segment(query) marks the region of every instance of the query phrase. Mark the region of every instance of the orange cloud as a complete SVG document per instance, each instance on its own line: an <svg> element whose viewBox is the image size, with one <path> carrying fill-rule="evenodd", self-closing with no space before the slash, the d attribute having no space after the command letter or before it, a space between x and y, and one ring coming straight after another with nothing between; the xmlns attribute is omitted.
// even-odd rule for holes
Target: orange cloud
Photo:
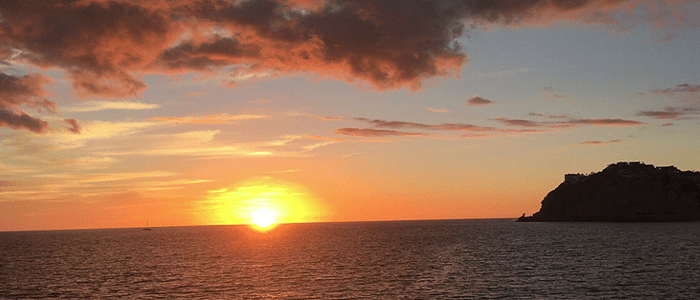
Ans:
<svg viewBox="0 0 700 300"><path fill-rule="evenodd" d="M207 124L230 124L236 121L265 118L268 116L262 115L237 115L219 114L217 115L213 115L202 117L156 117L155 120L182 123Z"/></svg>
<svg viewBox="0 0 700 300"><path fill-rule="evenodd" d="M342 135L354 136L361 137L374 137L397 136L427 136L427 134L419 133L406 132L393 130L369 129L355 128L341 128L334 131L334 133Z"/></svg>
<svg viewBox="0 0 700 300"><path fill-rule="evenodd" d="M467 28L495 26L519 27L524 26L543 26L564 20L582 24L602 24L614 27L633 27L643 22L650 22L657 28L679 29L686 17L682 3L668 0L664 5L648 5L645 16L636 15L636 10L644 0L572 0L556 1L544 0L522 1L499 0L487 1L389 1L251 0L247 1L181 0L166 1L158 0L127 1L123 0L25 0L0 2L0 43L0 62L22 61L44 68L56 67L66 71L76 93L84 97L92 96L126 98L139 96L146 86L141 76L152 73L177 74L188 72L231 72L232 78L240 78L311 73L343 80L367 82L377 90L405 88L418 89L424 80L444 76L457 76L468 60L458 41Z"/></svg>
<svg viewBox="0 0 700 300"><path fill-rule="evenodd" d="M339 142L346 141L346 139L342 139L330 137L318 136L314 136L306 135L302 138L314 140L328 141Z"/></svg>
<svg viewBox="0 0 700 300"><path fill-rule="evenodd" d="M450 113L450 110L444 109L439 109L428 107L425 108L425 109L431 112L438 113Z"/></svg>

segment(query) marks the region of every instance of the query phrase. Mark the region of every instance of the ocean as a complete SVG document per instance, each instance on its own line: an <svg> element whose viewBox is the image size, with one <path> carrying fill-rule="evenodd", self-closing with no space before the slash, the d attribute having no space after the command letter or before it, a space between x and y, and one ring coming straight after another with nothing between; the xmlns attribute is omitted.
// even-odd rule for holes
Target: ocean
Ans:
<svg viewBox="0 0 700 300"><path fill-rule="evenodd" d="M266 233L257 232L246 226L204 226L155 228L149 231L130 229L0 232L0 299L77 299L81 298L168 299L537 299L700 299L700 223L517 223L510 219L490 220L458 220L291 224L281 225Z"/></svg>

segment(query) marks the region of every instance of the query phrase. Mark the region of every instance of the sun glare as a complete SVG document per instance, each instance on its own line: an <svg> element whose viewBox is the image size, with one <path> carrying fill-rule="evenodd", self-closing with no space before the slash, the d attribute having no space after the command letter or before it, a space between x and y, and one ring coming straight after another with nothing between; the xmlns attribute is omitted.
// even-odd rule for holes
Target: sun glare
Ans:
<svg viewBox="0 0 700 300"><path fill-rule="evenodd" d="M235 186L228 187L207 191L208 197L201 202L202 216L204 221L210 224L233 225L245 224L258 231L267 231L279 224L300 223L319 221L319 217L325 213L321 208L320 202L311 194L305 191L304 187L265 177L258 179L252 179L240 182Z"/></svg>
<svg viewBox="0 0 700 300"><path fill-rule="evenodd" d="M252 223L257 227L261 229L267 229L274 225L276 221L276 213L269 209L258 209L252 213L251 218L252 216Z"/></svg>

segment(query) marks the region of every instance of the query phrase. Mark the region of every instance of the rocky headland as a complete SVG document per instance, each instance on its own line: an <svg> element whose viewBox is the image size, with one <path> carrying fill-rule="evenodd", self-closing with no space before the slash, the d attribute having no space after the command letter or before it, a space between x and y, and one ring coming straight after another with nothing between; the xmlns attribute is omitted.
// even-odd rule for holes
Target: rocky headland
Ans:
<svg viewBox="0 0 700 300"><path fill-rule="evenodd" d="M585 221L608 222L667 222L700 221L700 172L690 171L681 171L673 166L658 167L638 162L619 162L608 166L602 171L586 175L580 174L566 174L564 181L543 199L540 211L528 217L524 215L517 220L521 222L574 222Z"/></svg>

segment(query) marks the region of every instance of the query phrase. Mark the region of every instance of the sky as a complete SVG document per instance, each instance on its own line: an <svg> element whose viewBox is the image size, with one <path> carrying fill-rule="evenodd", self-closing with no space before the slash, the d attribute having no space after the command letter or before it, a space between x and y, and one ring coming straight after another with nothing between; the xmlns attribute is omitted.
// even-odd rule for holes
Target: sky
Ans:
<svg viewBox="0 0 700 300"><path fill-rule="evenodd" d="M562 182L566 173L594 173L617 161L639 161L656 165L673 165L683 170L700 170L700 54L700 2L696 0L529 0L525 1L283 0L143 0L7 0L0 3L0 231L140 227L230 224L248 224L256 210L273 210L281 223L474 218L514 218L539 211L541 199Z"/></svg>

